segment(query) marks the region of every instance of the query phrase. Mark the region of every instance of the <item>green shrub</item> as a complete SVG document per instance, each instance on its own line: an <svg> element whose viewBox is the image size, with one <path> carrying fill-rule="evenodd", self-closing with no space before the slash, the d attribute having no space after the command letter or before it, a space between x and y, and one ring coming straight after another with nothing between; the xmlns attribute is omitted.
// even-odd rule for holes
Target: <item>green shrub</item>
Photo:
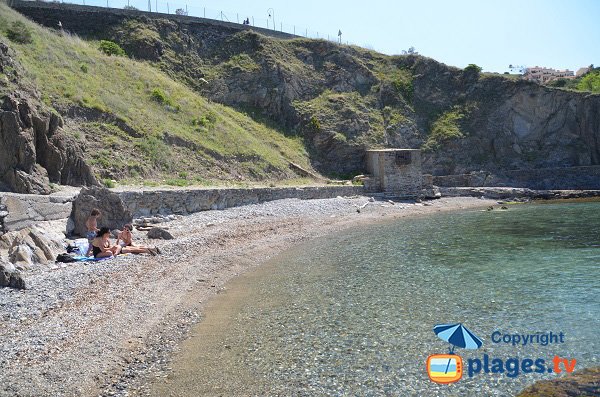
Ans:
<svg viewBox="0 0 600 397"><path fill-rule="evenodd" d="M194 118L192 121L192 125L204 127L209 129L214 127L217 121L217 117L215 113L211 112L206 113L208 114L202 116L198 118Z"/></svg>
<svg viewBox="0 0 600 397"><path fill-rule="evenodd" d="M455 139L464 138L466 134L462 124L465 118L469 116L471 112L477 109L477 105L472 103L461 106L455 106L450 110L442 114L432 125L427 139L421 148L426 151L436 150L440 148L444 142Z"/></svg>
<svg viewBox="0 0 600 397"><path fill-rule="evenodd" d="M187 179L188 175L188 172L179 172L178 174L179 178L183 179Z"/></svg>
<svg viewBox="0 0 600 397"><path fill-rule="evenodd" d="M114 188L116 185L114 181L108 178L104 178L103 180L102 178L102 183L105 187L110 188Z"/></svg>
<svg viewBox="0 0 600 397"><path fill-rule="evenodd" d="M15 21L8 27L6 31L6 35L11 41L23 44L27 44L33 42L32 34L31 30L21 21Z"/></svg>
<svg viewBox="0 0 600 397"><path fill-rule="evenodd" d="M124 50L116 43L111 41L105 40L101 40L100 43L99 47L100 51L101 51L107 55L112 56L125 56L126 54Z"/></svg>
<svg viewBox="0 0 600 397"><path fill-rule="evenodd" d="M152 99L160 104L171 106L173 106L173 103L171 99L162 89L159 88L155 88L152 90L150 95Z"/></svg>
<svg viewBox="0 0 600 397"><path fill-rule="evenodd" d="M80 70L84 73L88 73L88 65L84 63L83 62L80 66Z"/></svg>
<svg viewBox="0 0 600 397"><path fill-rule="evenodd" d="M577 89L584 91L588 91L598 93L600 92L600 71L595 71L586 74L581 80L578 84Z"/></svg>
<svg viewBox="0 0 600 397"><path fill-rule="evenodd" d="M156 166L164 169L168 169L170 164L169 149L165 143L157 137L153 136L149 136L139 140L139 141L135 143L135 147L139 149L142 153L146 155L147 159Z"/></svg>
<svg viewBox="0 0 600 397"><path fill-rule="evenodd" d="M395 90L402 95L403 98L408 102L412 102L413 97L414 89L412 81L408 80L401 80L399 79L394 81L393 80L392 84Z"/></svg>
<svg viewBox="0 0 600 397"><path fill-rule="evenodd" d="M320 132L321 130L321 126L319 121L317 117L316 116L312 116L310 119L309 124L309 128L314 132Z"/></svg>
<svg viewBox="0 0 600 397"><path fill-rule="evenodd" d="M184 179L168 179L164 182L168 185L171 186L175 186L184 187L189 185L190 183L188 180Z"/></svg>

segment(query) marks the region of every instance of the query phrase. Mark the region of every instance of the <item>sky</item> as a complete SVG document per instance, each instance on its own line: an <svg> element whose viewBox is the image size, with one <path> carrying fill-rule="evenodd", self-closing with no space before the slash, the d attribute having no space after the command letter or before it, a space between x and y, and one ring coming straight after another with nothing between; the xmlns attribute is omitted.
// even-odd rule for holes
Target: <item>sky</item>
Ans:
<svg viewBox="0 0 600 397"><path fill-rule="evenodd" d="M507 65L540 66L574 70L592 64L600 67L600 0L411 0L331 1L307 0L291 1L257 0L250 1L236 0L167 1L151 0L153 12L157 4L159 12L167 12L167 3L171 14L177 8L188 8L190 15L203 16L236 22L248 17L255 25L273 28L273 20L277 27L289 32L312 36L335 38L340 30L344 41L388 54L398 54L412 46L421 54L453 66L462 67L474 63L491 72L504 72L509 70ZM129 0L130 4L144 10L148 10L148 0ZM120 7L127 4L127 0L107 0L111 7ZM106 6L106 0L87 0L86 4ZM80 4L85 0L68 0Z"/></svg>

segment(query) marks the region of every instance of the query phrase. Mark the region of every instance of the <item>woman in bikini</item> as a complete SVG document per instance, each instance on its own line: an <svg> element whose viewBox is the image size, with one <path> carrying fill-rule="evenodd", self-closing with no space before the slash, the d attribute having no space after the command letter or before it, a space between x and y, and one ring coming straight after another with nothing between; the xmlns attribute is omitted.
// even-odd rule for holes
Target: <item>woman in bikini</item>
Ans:
<svg viewBox="0 0 600 397"><path fill-rule="evenodd" d="M121 253L131 253L135 254L148 253L154 256L161 253L160 249L157 247L152 248L144 246L137 246L133 244L132 237L132 224L126 224L123 228L118 234L117 241L122 248Z"/></svg>
<svg viewBox="0 0 600 397"><path fill-rule="evenodd" d="M93 254L95 258L106 258L118 255L121 251L122 246L116 245L111 245L110 240L110 231L108 228L104 227L99 230L96 237L92 241L92 246Z"/></svg>

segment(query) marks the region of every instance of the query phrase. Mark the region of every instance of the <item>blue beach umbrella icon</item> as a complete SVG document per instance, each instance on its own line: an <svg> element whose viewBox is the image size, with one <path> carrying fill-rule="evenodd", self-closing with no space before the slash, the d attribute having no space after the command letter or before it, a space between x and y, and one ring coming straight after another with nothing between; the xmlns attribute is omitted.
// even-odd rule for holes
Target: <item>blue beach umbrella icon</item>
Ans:
<svg viewBox="0 0 600 397"><path fill-rule="evenodd" d="M482 340L475 335L473 333L460 323L456 324L438 324L432 329L439 338L451 344L450 354L453 354L455 347L470 349L476 349L482 346Z"/></svg>

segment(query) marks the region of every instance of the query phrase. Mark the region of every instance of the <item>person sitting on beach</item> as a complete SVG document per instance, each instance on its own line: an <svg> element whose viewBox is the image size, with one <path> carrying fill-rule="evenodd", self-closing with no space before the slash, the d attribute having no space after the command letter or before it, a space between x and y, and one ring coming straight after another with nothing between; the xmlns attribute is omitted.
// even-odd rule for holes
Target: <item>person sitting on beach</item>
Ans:
<svg viewBox="0 0 600 397"><path fill-rule="evenodd" d="M97 221L101 217L101 213L99 209L93 208L91 212L85 223L86 229L87 229L86 236L89 242L89 246L87 251L86 256L90 256L90 254L93 250L92 242L97 235L98 230L99 232Z"/></svg>
<svg viewBox="0 0 600 397"><path fill-rule="evenodd" d="M99 230L96 237L92 241L92 245L94 258L105 258L112 257L118 255L121 251L122 246L118 245L111 245L110 240L110 230L111 229L104 227Z"/></svg>
<svg viewBox="0 0 600 397"><path fill-rule="evenodd" d="M132 238L132 230L133 228L131 224L125 224L122 230L118 233L117 240L118 245L122 246L121 253L131 253L135 254L148 253L154 256L161 253L160 249L155 246L154 248L143 246L138 246L134 245Z"/></svg>

